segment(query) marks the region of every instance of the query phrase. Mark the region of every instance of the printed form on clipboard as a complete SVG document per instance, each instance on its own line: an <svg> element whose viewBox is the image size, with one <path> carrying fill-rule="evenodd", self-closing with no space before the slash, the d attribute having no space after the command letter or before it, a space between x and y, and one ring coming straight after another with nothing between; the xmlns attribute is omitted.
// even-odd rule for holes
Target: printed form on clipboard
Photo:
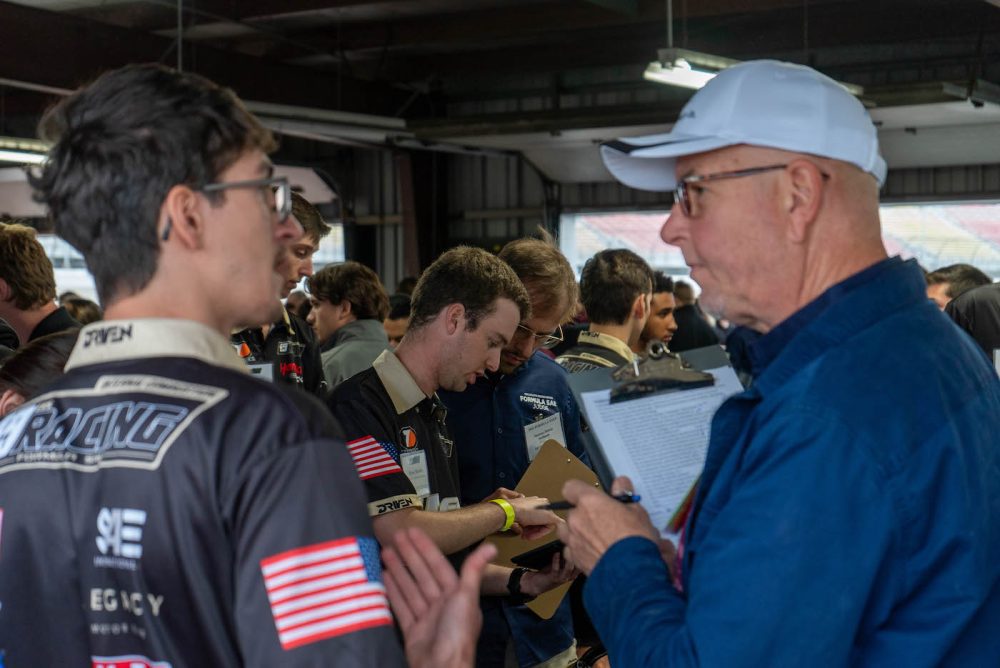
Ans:
<svg viewBox="0 0 1000 668"><path fill-rule="evenodd" d="M744 390L731 366L704 369L716 379L713 385L663 393L659 393L613 402L611 388L586 391L579 394L591 432L599 447L612 476L629 476L653 523L664 536L673 535L679 528L677 520L685 515L681 512L690 502L690 496L704 466L708 446L712 416L726 398Z"/></svg>

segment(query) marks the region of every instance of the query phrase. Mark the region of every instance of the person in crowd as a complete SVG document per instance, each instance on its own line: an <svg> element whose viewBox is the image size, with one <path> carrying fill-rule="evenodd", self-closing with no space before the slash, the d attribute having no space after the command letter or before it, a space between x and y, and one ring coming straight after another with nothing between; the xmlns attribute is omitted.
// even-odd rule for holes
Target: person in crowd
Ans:
<svg viewBox="0 0 1000 668"><path fill-rule="evenodd" d="M83 326L103 319L103 313L100 307L97 303L87 299L78 297L74 297L60 302L64 306L71 317Z"/></svg>
<svg viewBox="0 0 1000 668"><path fill-rule="evenodd" d="M372 362L390 346L382 323L388 312L388 297L377 274L366 266L354 260L334 265L327 265L308 280L311 306L309 322L315 329L321 346L323 370L327 384L332 388L359 372L372 366Z"/></svg>
<svg viewBox="0 0 1000 668"><path fill-rule="evenodd" d="M304 290L297 288L290 292L285 301L285 305L287 310L303 319L307 319L308 313L306 306L309 302L309 297Z"/></svg>
<svg viewBox="0 0 1000 668"><path fill-rule="evenodd" d="M73 319L65 308L55 303L56 293L54 270L33 228L18 223L0 224L0 317L12 327L20 343L24 344L38 337L72 328L80 328L80 323Z"/></svg>
<svg viewBox="0 0 1000 668"><path fill-rule="evenodd" d="M961 263L945 266L928 273L926 277L927 285L927 296L943 311L950 301L969 290L976 287L990 284L992 281L990 277L977 268L968 264Z"/></svg>
<svg viewBox="0 0 1000 668"><path fill-rule="evenodd" d="M36 338L10 355L0 363L0 417L6 416L21 405L37 396L41 391L61 377L67 360L78 338L79 330L73 328Z"/></svg>
<svg viewBox="0 0 1000 668"><path fill-rule="evenodd" d="M3 510L1 565L17 576L0 578L0 644L9 666L150 665L314 666L319 665L402 666L403 660L381 579L378 554L360 483L328 411L312 397L253 379L228 340L238 325L267 321L285 283L277 267L304 231L290 214L290 183L274 175L267 153L276 147L272 136L231 92L199 76L154 65L133 65L106 73L63 100L43 119L39 135L53 143L47 161L31 179L37 198L47 206L57 233L83 254L108 319L85 327L59 381L0 422L0 506Z"/></svg>
<svg viewBox="0 0 1000 668"><path fill-rule="evenodd" d="M411 298L404 294L396 294L389 297L389 312L383 321L383 325L390 347L394 350L403 338L409 326L411 307Z"/></svg>
<svg viewBox="0 0 1000 668"><path fill-rule="evenodd" d="M265 325L242 329L232 335L232 341L241 356L255 374L268 380L280 379L290 385L300 387L317 396L324 396L327 389L322 370L319 347L312 327L300 316L277 301L272 305L272 312ZM287 298L302 279L313 275L312 257L318 249L321 240L331 229L314 206L298 193L291 192L291 215L304 231L304 235L286 248L277 269L282 278L281 299Z"/></svg>
<svg viewBox="0 0 1000 668"><path fill-rule="evenodd" d="M626 249L613 249L598 252L586 262L581 273L580 289L582 302L590 322L588 329L580 332L577 344L556 357L556 361L571 373L603 367L617 367L632 361L634 357L633 348L638 342L650 313L653 273L647 263L635 253Z"/></svg>
<svg viewBox="0 0 1000 668"><path fill-rule="evenodd" d="M660 271L654 271L653 276L653 291L649 317L636 344L632 348L633 352L637 354L645 353L650 342L659 341L669 348L670 343L678 327L674 316L675 302L673 292L673 280Z"/></svg>
<svg viewBox="0 0 1000 668"><path fill-rule="evenodd" d="M680 352L719 344L718 336L702 310L695 297L693 288L688 282L679 280L674 283L674 295L676 306L674 313L677 329L672 338L671 351Z"/></svg>
<svg viewBox="0 0 1000 668"><path fill-rule="evenodd" d="M996 351L1000 349L1000 284L991 284L968 289L949 301L944 311L958 326L970 335L986 354L992 363L995 359Z"/></svg>
<svg viewBox="0 0 1000 668"><path fill-rule="evenodd" d="M418 282L417 278L413 276L406 276L400 280L397 286L396 294L400 294L409 296L412 298L415 288Z"/></svg>
<svg viewBox="0 0 1000 668"><path fill-rule="evenodd" d="M631 187L675 190L675 204L660 236L680 248L709 310L764 333L751 347L759 372L751 388L726 400L713 417L706 463L678 550L675 580L658 546L659 534L639 504L626 505L578 481L569 481L562 492L575 507L560 530L570 559L589 575L584 599L614 666L1000 665L1000 453L1000 379L971 340L961 335L926 298L924 277L915 262L887 256L880 231L878 190L887 175L874 126L863 105L837 82L806 66L755 60L724 70L689 100L670 134L612 142L601 149L611 173ZM628 479L618 479L612 493L635 489Z"/></svg>
<svg viewBox="0 0 1000 668"><path fill-rule="evenodd" d="M457 445L445 421L446 410L436 392L440 389L461 392L485 373L498 369L501 350L512 340L519 321L530 316L530 302L523 286L509 266L485 250L459 246L444 253L424 271L414 293L410 329L395 351L385 350L368 369L339 384L330 395L327 403L346 433L347 445L368 494L368 507L379 542L388 546L398 532L415 526L427 533L435 545L458 564L468 548L494 532L511 530L516 523L525 537L534 538L549 532L561 520L550 511L537 508L547 500L521 496L504 489L495 490L489 497L467 505L461 505ZM570 567L525 573L492 565L486 571L482 592L488 595L534 596L561 583Z"/></svg>
<svg viewBox="0 0 1000 668"><path fill-rule="evenodd" d="M443 391L439 393L447 411L447 424L458 449L460 499L463 505L473 504L490 495L496 488L516 486L542 444L526 436L525 428L544 420L555 425L553 437L580 459L589 463L582 441L579 410L568 385L565 371L539 350L556 344L561 338L561 324L568 321L576 307L578 292L575 276L567 260L550 241L526 238L509 242L498 254L525 286L530 302L530 317L522 319L500 354L498 370L488 370L463 392ZM552 617L544 621L517 599L489 597L482 599L484 625L478 642L477 667L504 667L507 654L513 652L519 666L568 666L577 658L569 599L565 598Z"/></svg>

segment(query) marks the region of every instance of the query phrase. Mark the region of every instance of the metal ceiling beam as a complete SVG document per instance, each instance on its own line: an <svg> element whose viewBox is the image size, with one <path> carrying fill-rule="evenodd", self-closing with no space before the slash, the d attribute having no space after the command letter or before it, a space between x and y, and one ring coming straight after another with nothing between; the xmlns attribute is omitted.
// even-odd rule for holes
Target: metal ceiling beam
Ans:
<svg viewBox="0 0 1000 668"><path fill-rule="evenodd" d="M60 88L74 88L92 79L103 71L134 62L171 62L173 40L105 24L68 14L41 10L0 1L0 77ZM382 84L358 81L345 76L339 77L302 67L294 67L223 51L203 45L188 44L185 49L186 61L190 69L234 89L242 98L305 106L390 115L406 100L406 94Z"/></svg>

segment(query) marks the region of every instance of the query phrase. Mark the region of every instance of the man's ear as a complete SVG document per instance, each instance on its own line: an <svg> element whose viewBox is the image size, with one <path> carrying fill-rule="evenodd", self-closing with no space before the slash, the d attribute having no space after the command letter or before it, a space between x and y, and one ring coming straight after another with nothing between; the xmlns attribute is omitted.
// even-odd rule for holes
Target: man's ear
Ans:
<svg viewBox="0 0 1000 668"><path fill-rule="evenodd" d="M187 185L179 184L170 189L162 204L158 221L158 235L162 242L168 242L173 239L187 248L202 248L205 223L200 206L198 194Z"/></svg>
<svg viewBox="0 0 1000 668"><path fill-rule="evenodd" d="M785 204L785 212L790 222L789 233L793 242L802 243L807 239L813 222L817 217L823 200L826 176L818 165L806 159L798 159L789 163L786 172L788 176L787 183L788 187L783 200Z"/></svg>
<svg viewBox="0 0 1000 668"><path fill-rule="evenodd" d="M25 398L11 389L7 389L0 397L0 417L6 416L18 407L25 403Z"/></svg>
<svg viewBox="0 0 1000 668"><path fill-rule="evenodd" d="M442 312L446 329L446 332L449 336L457 332L466 328L466 312L464 306L460 303L453 303L445 307Z"/></svg>
<svg viewBox="0 0 1000 668"><path fill-rule="evenodd" d="M344 298L339 305L342 309L341 318L348 316L352 314L352 305L350 301Z"/></svg>
<svg viewBox="0 0 1000 668"><path fill-rule="evenodd" d="M644 320L648 313L647 299L650 297L649 293L641 293L635 299L632 306L632 313L635 318L639 320Z"/></svg>
<svg viewBox="0 0 1000 668"><path fill-rule="evenodd" d="M11 289L8 283L4 279L0 279L0 301L6 302L12 299L11 293Z"/></svg>

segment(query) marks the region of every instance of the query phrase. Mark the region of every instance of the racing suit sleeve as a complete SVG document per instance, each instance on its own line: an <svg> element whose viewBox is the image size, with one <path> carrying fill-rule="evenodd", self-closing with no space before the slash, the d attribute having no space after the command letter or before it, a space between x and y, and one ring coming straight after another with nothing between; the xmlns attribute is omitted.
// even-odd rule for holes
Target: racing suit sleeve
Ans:
<svg viewBox="0 0 1000 668"><path fill-rule="evenodd" d="M382 584L379 553L370 522L364 511L364 494L345 448L335 440L319 437L282 448L256 462L249 462L221 496L228 531L232 533L235 550L235 631L246 667L340 665L380 667L405 665Z"/></svg>
<svg viewBox="0 0 1000 668"><path fill-rule="evenodd" d="M330 405L345 435L345 441L354 461L356 471L364 486L367 495L369 515L373 517L405 508L422 508L424 503L400 464L399 446L393 428L377 415L378 405L377 399L362 396L357 398L345 398L338 393L337 400Z"/></svg>
<svg viewBox="0 0 1000 668"><path fill-rule="evenodd" d="M684 556L684 595L675 588L654 542L633 536L614 543L595 566L585 587L585 605L609 651L612 664L639 668L647 666L772 666L851 665L853 644L868 601L872 582L903 577L884 568L895 547L893 539L894 513L880 474L861 442L865 436L855 433L840 420L814 408L786 406L784 413L769 420L740 453L731 453L713 484L727 491L704 490Z"/></svg>

